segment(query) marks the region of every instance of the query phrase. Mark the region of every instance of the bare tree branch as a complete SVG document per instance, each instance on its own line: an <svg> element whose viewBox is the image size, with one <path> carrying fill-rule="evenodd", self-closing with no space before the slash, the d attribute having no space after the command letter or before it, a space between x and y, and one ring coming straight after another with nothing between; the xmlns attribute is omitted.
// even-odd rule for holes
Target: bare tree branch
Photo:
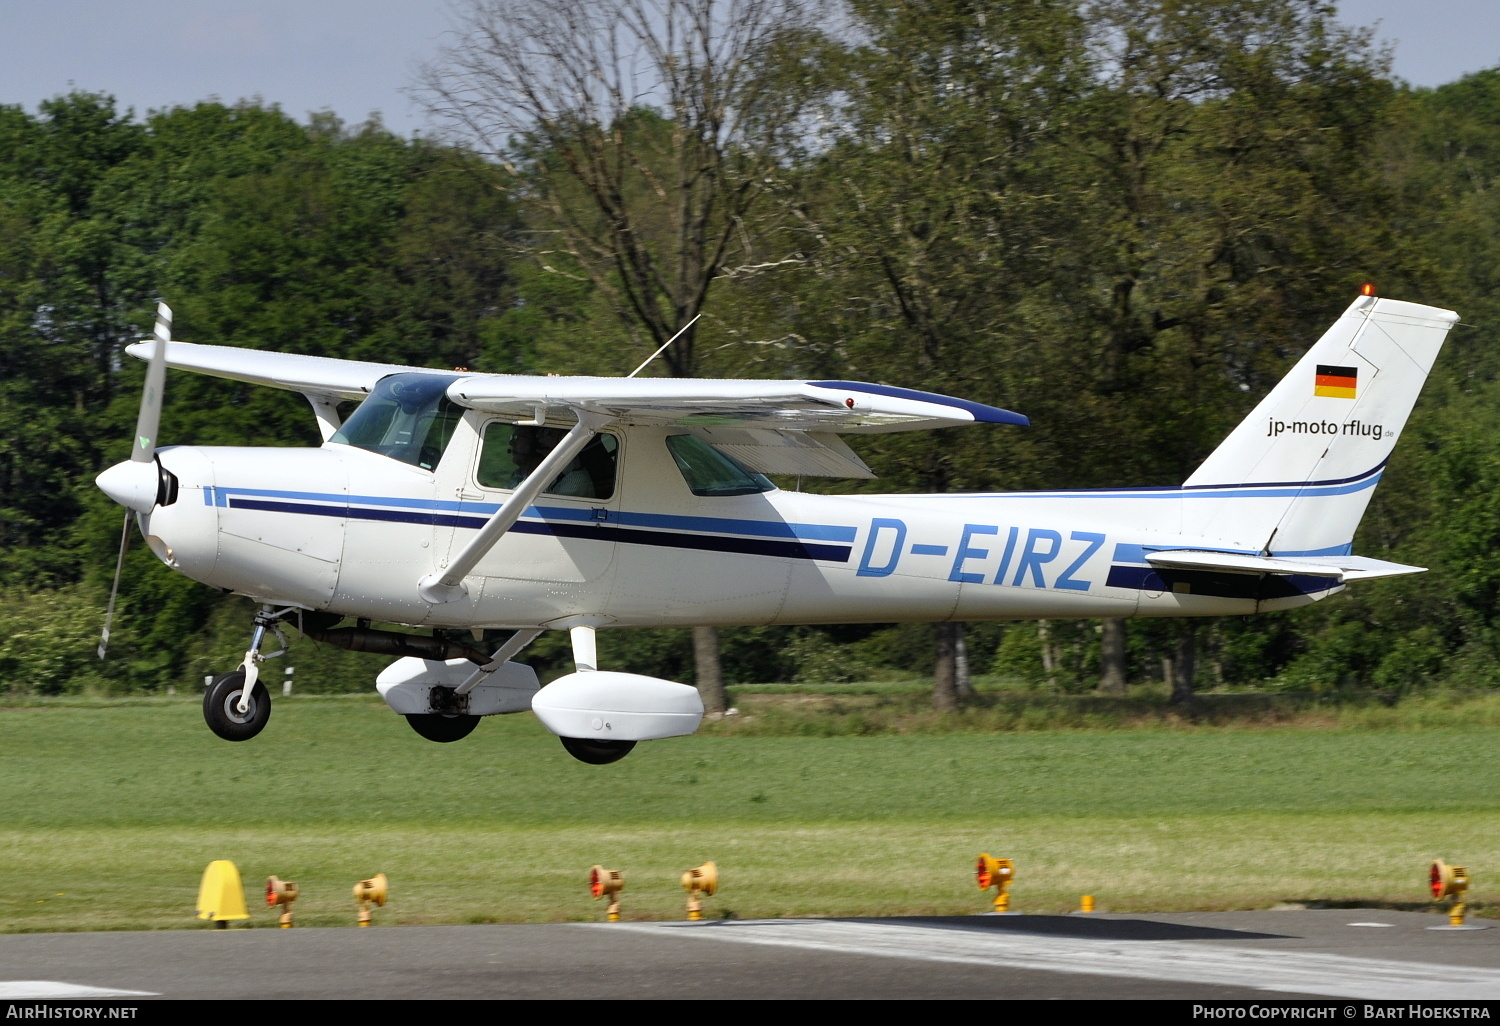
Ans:
<svg viewBox="0 0 1500 1026"><path fill-rule="evenodd" d="M462 0L458 37L422 75L428 110L470 143L517 168L533 193L534 207L566 241L563 249L622 318L643 328L650 344L659 345L698 315L708 300L714 281L781 265L797 258L766 252L773 234L762 202L803 140L801 119L812 96L810 62L819 38L816 28L819 0ZM691 376L697 367L691 328L665 357L674 376Z"/></svg>

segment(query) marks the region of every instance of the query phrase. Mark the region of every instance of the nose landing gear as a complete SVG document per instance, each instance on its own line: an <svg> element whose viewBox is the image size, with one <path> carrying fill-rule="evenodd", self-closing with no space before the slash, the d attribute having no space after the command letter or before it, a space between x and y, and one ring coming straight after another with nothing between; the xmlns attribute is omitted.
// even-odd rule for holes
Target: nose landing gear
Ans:
<svg viewBox="0 0 1500 1026"><path fill-rule="evenodd" d="M230 741L244 741L256 736L267 723L271 712L269 695L263 684L256 682L250 689L248 709L242 712L240 707L245 688L246 675L241 669L215 678L205 693L203 711L208 726L217 736Z"/></svg>
<svg viewBox="0 0 1500 1026"><path fill-rule="evenodd" d="M268 722L271 710L269 692L259 681L259 664L265 659L281 655L287 650L286 639L277 621L294 610L292 606L278 611L269 605L263 605L255 618L251 642L240 667L213 680L205 692L203 710L206 723L217 736L230 741L245 741L258 735ZM263 654L258 650L268 629L280 641L281 647L274 652Z"/></svg>

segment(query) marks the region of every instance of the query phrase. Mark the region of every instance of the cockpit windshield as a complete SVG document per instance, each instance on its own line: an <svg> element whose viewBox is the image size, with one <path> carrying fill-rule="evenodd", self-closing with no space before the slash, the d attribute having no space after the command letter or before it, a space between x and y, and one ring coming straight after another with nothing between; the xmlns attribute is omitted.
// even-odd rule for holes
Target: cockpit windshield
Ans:
<svg viewBox="0 0 1500 1026"><path fill-rule="evenodd" d="M380 380L373 391L349 417L329 441L351 445L429 470L435 469L465 410L447 398L446 391L457 375L408 373L391 374Z"/></svg>

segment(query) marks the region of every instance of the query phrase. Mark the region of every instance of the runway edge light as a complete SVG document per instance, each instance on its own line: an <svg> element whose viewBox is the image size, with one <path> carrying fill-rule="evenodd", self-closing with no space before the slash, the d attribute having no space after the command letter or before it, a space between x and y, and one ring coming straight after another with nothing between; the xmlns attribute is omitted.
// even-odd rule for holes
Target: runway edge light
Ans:
<svg viewBox="0 0 1500 1026"><path fill-rule="evenodd" d="M358 905L358 927L367 927L371 924L372 916L369 905L373 904L378 907L383 907L388 898L388 881L385 874L381 873L372 878L359 881L353 886L353 895Z"/></svg>
<svg viewBox="0 0 1500 1026"><path fill-rule="evenodd" d="M683 888L689 895L687 906L687 918L691 921L698 921L703 918L702 913L703 905L699 894L712 896L716 893L718 884L718 873L716 865L712 860L701 865L684 871L680 877Z"/></svg>
<svg viewBox="0 0 1500 1026"><path fill-rule="evenodd" d="M993 902L993 914L1017 914L1010 912L1008 888L1014 879L1014 863L1008 859L997 859L986 853L981 853L978 857L975 868L976 881L980 890L988 891L992 886L997 888L997 894Z"/></svg>
<svg viewBox="0 0 1500 1026"><path fill-rule="evenodd" d="M266 885L266 900L268 907L284 906L284 910L278 921L280 928L291 928L293 924L292 904L299 895L298 885L294 882L284 881L273 875L268 878Z"/></svg>
<svg viewBox="0 0 1500 1026"><path fill-rule="evenodd" d="M1441 901L1448 897L1453 902L1449 910L1449 921L1447 925L1427 927L1432 930L1481 930L1489 927L1482 924L1468 924L1464 922L1466 908L1463 898L1469 883L1468 873L1465 867L1450 865L1438 858L1430 864L1428 880L1433 901Z"/></svg>
<svg viewBox="0 0 1500 1026"><path fill-rule="evenodd" d="M241 878L236 865L230 860L215 860L207 866L201 880L197 902L197 918L214 922L216 928L227 928L229 921L249 919Z"/></svg>
<svg viewBox="0 0 1500 1026"><path fill-rule="evenodd" d="M617 923L620 919L620 907L619 894L623 889L623 874L619 871L606 869L596 864L591 868L589 876L589 886L592 899L597 900L607 895L611 900L607 910L607 921Z"/></svg>

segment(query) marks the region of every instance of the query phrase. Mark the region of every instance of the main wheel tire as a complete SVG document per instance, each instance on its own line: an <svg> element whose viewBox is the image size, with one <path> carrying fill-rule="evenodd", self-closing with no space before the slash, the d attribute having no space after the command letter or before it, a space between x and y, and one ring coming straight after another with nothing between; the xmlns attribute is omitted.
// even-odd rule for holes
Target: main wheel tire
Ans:
<svg viewBox="0 0 1500 1026"><path fill-rule="evenodd" d="M616 762L625 757L636 746L636 741L599 740L559 737L566 751L576 759L592 765L603 765Z"/></svg>
<svg viewBox="0 0 1500 1026"><path fill-rule="evenodd" d="M206 691L203 706L204 717L208 726L217 736L230 741L245 741L259 734L268 721L271 710L269 692L259 680L251 691L249 709L244 713L239 712L238 705L244 687L245 673L241 669L215 678Z"/></svg>
<svg viewBox="0 0 1500 1026"><path fill-rule="evenodd" d="M419 735L428 740L443 743L458 741L469 735L478 724L481 717L470 715L414 714L407 714L405 719Z"/></svg>

